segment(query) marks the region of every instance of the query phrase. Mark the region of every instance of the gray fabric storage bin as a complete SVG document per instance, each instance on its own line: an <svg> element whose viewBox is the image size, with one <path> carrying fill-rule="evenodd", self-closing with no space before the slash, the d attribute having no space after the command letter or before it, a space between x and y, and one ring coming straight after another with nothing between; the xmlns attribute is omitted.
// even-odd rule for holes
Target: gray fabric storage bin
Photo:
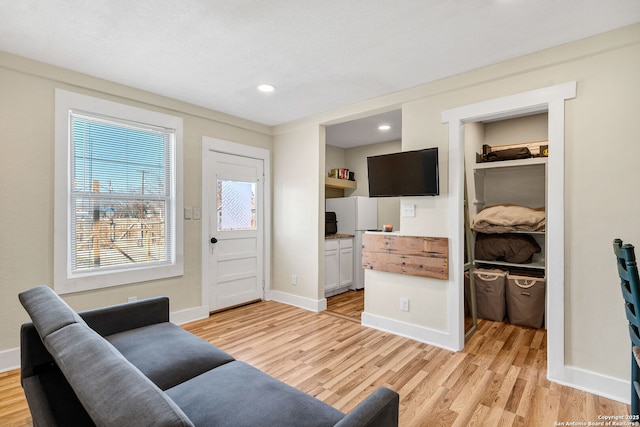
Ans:
<svg viewBox="0 0 640 427"><path fill-rule="evenodd" d="M474 272L474 281L475 287L477 316L484 319L495 321L503 321L506 315L506 296L505 292L506 284L506 272L498 269L476 269Z"/></svg>
<svg viewBox="0 0 640 427"><path fill-rule="evenodd" d="M545 279L525 276L511 275L507 275L507 309L509 320L512 324L536 328L540 328L544 325L546 286Z"/></svg>

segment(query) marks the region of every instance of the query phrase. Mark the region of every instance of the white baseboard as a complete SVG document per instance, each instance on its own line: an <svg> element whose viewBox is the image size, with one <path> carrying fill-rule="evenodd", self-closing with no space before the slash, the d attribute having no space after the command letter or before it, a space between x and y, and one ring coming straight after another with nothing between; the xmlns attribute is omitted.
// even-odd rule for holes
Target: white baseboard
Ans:
<svg viewBox="0 0 640 427"><path fill-rule="evenodd" d="M583 391L627 404L630 404L631 386L630 381L627 381L575 367L571 366L565 366L560 378L548 377L549 380L557 383Z"/></svg>
<svg viewBox="0 0 640 427"><path fill-rule="evenodd" d="M316 300L291 294L285 292L274 290L268 290L266 296L266 300L272 300L294 306L315 312L323 311L327 309L327 304L326 297L320 300Z"/></svg>
<svg viewBox="0 0 640 427"><path fill-rule="evenodd" d="M0 372L4 372L17 369L20 367L20 349L18 348L11 349L0 351Z"/></svg>
<svg viewBox="0 0 640 427"><path fill-rule="evenodd" d="M194 321L203 319L209 317L209 308L206 306L198 306L183 310L172 312L170 314L170 321L175 324L180 325Z"/></svg>
<svg viewBox="0 0 640 427"><path fill-rule="evenodd" d="M362 325L401 336L456 352L456 346L452 338L451 334L412 324L372 314L363 311L361 318Z"/></svg>

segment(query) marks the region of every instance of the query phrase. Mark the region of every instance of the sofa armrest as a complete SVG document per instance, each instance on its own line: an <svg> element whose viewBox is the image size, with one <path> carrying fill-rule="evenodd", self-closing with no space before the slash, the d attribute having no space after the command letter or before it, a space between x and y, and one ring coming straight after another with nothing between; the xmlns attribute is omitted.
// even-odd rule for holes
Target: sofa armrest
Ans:
<svg viewBox="0 0 640 427"><path fill-rule="evenodd" d="M53 359L44 346L38 333L33 324L31 322L22 324L20 334L21 379L22 380L31 376L36 375L40 366L45 366L53 364Z"/></svg>
<svg viewBox="0 0 640 427"><path fill-rule="evenodd" d="M43 389L38 376L34 375L23 379L22 384L24 391L32 417L33 427L54 427L58 426L46 395Z"/></svg>
<svg viewBox="0 0 640 427"><path fill-rule="evenodd" d="M374 426L391 427L398 427L399 405L399 397L398 393L385 387L379 387L340 421L334 427L370 427Z"/></svg>
<svg viewBox="0 0 640 427"><path fill-rule="evenodd" d="M115 305L107 307L84 311L78 313L90 327L101 335L106 336L150 325L169 321L169 297L156 297L148 299Z"/></svg>

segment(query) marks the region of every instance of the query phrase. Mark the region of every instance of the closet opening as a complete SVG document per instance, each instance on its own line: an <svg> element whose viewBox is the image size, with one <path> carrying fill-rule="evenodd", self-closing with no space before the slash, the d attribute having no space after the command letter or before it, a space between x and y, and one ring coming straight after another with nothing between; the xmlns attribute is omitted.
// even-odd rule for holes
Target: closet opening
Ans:
<svg viewBox="0 0 640 427"><path fill-rule="evenodd" d="M547 240L546 225L547 191L547 162L553 152L549 150L548 112L516 117L464 123L464 316L465 341L478 330L495 328L503 329L510 325L516 327L497 335L504 339L511 334L522 335L535 333L541 345L545 345Z"/></svg>

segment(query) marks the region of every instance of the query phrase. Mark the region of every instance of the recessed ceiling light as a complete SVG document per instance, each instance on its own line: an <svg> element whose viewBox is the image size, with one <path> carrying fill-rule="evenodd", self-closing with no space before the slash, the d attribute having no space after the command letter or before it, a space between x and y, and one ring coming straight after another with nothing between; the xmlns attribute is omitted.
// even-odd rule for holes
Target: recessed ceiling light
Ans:
<svg viewBox="0 0 640 427"><path fill-rule="evenodd" d="M275 92L276 88L273 84L264 83L266 84L259 84L257 87L257 88L260 92L267 93Z"/></svg>
<svg viewBox="0 0 640 427"><path fill-rule="evenodd" d="M377 128L382 131L386 131L391 129L391 126L389 125L383 124L385 125L381 125Z"/></svg>

